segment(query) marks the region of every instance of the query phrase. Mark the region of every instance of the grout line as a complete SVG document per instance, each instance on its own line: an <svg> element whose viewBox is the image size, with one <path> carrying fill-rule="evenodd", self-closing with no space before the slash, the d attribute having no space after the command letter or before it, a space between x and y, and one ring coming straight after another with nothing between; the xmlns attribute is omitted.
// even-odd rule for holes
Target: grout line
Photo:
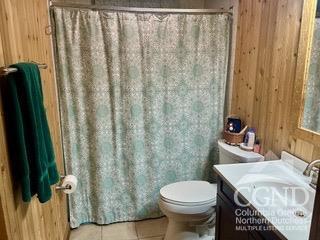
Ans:
<svg viewBox="0 0 320 240"><path fill-rule="evenodd" d="M139 239L137 227L137 225L135 221L134 223L136 235L137 238Z"/></svg>
<svg viewBox="0 0 320 240"><path fill-rule="evenodd" d="M156 235L148 236L139 236L138 231L137 222L129 222L134 224L134 229L136 234L134 239L125 239L128 240L142 240L150 238L161 238L163 239L165 235L165 233L160 233ZM99 226L100 236L100 240L103 240L103 226L99 225L101 226L97 225ZM78 231L83 231L83 227L81 225L78 229ZM120 223L118 223L113 224L116 225ZM94 224L88 224L91 225L96 225ZM145 220L143 221L147 221L149 220ZM70 231L75 231L73 230L72 230Z"/></svg>

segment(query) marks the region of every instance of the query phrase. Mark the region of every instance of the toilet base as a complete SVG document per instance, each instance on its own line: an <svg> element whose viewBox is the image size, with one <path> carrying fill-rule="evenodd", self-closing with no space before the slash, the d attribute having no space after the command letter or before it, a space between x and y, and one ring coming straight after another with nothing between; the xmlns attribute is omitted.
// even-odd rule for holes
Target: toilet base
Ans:
<svg viewBox="0 0 320 240"><path fill-rule="evenodd" d="M167 231L164 240L213 240L215 239L214 234L215 236L215 227L201 226L192 226L191 223L187 222L183 222L179 221L179 222L169 219L169 221Z"/></svg>
<svg viewBox="0 0 320 240"><path fill-rule="evenodd" d="M166 199L163 195L159 201L159 206L164 215L166 215L169 221L168 224L167 231L165 236L165 240L214 240L215 232L215 224L216 210L215 212L216 201L214 197L217 188L216 184L212 184L206 183L208 188L208 192L210 193L207 197L207 199L203 199L199 202L191 198L188 202L184 202L180 201L176 202L173 199L172 201L170 193ZM197 189L189 190L185 185L184 187L186 192L194 192L194 194L197 194ZM200 189L203 184L201 181ZM198 184L194 182L190 182L193 184ZM182 181L182 185L187 183L183 182ZM213 193L211 195L211 189ZM208 198L212 195L212 198Z"/></svg>

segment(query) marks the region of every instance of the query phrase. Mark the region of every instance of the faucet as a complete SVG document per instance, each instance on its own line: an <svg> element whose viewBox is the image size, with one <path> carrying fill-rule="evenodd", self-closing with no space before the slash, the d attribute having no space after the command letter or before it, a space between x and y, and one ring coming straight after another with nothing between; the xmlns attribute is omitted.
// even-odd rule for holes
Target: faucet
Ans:
<svg viewBox="0 0 320 240"><path fill-rule="evenodd" d="M310 177L311 173L311 171L315 165L320 164L320 158L319 160L315 160L309 163L305 170L304 169L303 175L306 176ZM316 189L317 184L318 180L319 169L315 169L312 175L311 183L309 184L312 188Z"/></svg>

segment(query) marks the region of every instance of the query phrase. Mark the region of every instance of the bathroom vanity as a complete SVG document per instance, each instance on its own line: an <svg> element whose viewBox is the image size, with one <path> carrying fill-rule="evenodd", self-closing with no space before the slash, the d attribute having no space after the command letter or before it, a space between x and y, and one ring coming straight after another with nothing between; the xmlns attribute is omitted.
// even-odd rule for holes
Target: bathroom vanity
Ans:
<svg viewBox="0 0 320 240"><path fill-rule="evenodd" d="M219 240L229 239L246 240L268 240L270 239L275 240L286 239L279 231L273 230L275 228L270 224L265 223L266 219L258 214L254 214L255 209L251 206L245 207L238 206L234 199L234 195L235 191L231 187L222 177L218 177L217 205L216 206L216 239ZM244 198L239 196L239 201L243 204L249 203ZM269 228L272 230L265 230Z"/></svg>
<svg viewBox="0 0 320 240"><path fill-rule="evenodd" d="M214 169L218 176L217 186L216 223L216 240L234 239L241 240L262 240L260 239L271 240L285 239L294 240L307 240L309 237L315 194L315 190L309 186L311 179L302 174L307 165L306 163L283 151L281 160L254 163L215 165Z"/></svg>

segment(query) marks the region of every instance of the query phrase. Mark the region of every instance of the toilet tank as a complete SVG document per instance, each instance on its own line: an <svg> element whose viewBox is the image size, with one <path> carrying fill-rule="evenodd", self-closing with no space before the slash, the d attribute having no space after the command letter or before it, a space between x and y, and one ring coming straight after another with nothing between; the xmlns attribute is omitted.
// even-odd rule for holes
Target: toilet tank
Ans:
<svg viewBox="0 0 320 240"><path fill-rule="evenodd" d="M260 154L250 151L246 151L241 149L237 146L232 146L225 143L224 140L218 140L219 152L219 164L245 163L254 162L264 161L264 157Z"/></svg>

